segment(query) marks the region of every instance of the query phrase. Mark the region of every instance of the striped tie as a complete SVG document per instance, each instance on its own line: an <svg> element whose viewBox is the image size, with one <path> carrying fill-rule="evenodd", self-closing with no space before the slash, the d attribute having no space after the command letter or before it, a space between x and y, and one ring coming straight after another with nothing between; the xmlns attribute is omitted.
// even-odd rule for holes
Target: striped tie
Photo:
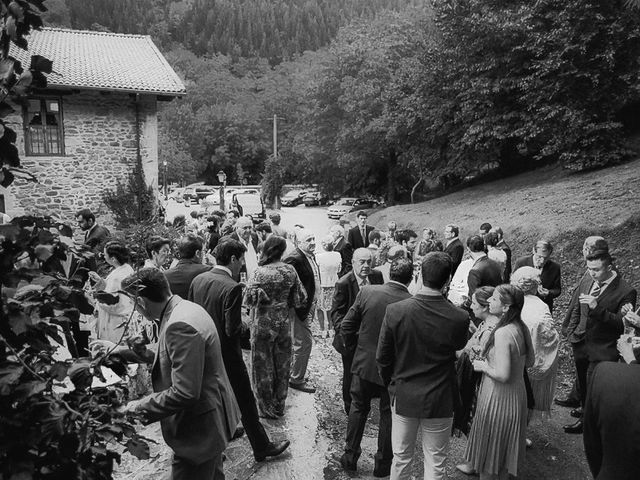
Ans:
<svg viewBox="0 0 640 480"><path fill-rule="evenodd" d="M591 292L591 296L598 298L601 293L602 289L598 282L594 282Z"/></svg>

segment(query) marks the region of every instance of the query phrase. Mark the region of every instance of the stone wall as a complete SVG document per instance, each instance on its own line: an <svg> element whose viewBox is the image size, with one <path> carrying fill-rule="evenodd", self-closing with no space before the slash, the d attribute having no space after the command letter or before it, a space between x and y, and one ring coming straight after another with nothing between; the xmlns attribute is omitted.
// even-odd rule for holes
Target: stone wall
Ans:
<svg viewBox="0 0 640 480"><path fill-rule="evenodd" d="M13 216L21 214L48 214L75 224L74 213L81 208L90 208L102 223L111 223L111 216L102 201L104 191L114 189L118 179L126 179L136 163L136 122L135 95L114 92L104 93L87 91L62 96L62 112L64 128L65 156L26 156L24 146L23 121L21 112L7 119L18 134L17 143L23 167L38 178L39 183L27 183L18 179L9 189L0 189L0 194L4 194L8 213ZM158 187L157 101L154 95L139 95L139 111L141 152L147 184Z"/></svg>

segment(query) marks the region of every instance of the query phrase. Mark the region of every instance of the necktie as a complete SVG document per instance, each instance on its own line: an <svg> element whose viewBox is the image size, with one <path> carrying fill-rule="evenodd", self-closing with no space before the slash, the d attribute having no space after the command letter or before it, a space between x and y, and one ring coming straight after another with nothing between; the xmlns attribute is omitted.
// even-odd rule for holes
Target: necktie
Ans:
<svg viewBox="0 0 640 480"><path fill-rule="evenodd" d="M368 285L368 279L365 277L362 282L361 285L362 286Z"/></svg>
<svg viewBox="0 0 640 480"><path fill-rule="evenodd" d="M363 229L361 229L361 234L363 241L363 242L366 246L367 240L367 239L365 235L365 230Z"/></svg>
<svg viewBox="0 0 640 480"><path fill-rule="evenodd" d="M602 289L598 282L594 282L594 284L592 288L591 293L592 296L597 298L600 294L602 290Z"/></svg>

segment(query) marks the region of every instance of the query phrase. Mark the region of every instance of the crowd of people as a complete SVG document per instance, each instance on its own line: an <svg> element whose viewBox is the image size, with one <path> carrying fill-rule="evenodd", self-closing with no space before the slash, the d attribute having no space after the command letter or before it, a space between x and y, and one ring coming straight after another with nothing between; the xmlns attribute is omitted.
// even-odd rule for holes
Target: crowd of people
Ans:
<svg viewBox="0 0 640 480"><path fill-rule="evenodd" d="M561 336L572 345L576 382L569 397L555 399L559 405L572 407L576 422L564 428L568 434L583 433L588 462L596 479L639 478L632 445L610 447L616 428L631 429L623 415L608 410L623 394L632 401L637 389L627 387L622 395L611 386L612 378L637 378L626 364L636 363L635 328L640 326L635 290L624 281L603 237L588 237L584 244L585 273L574 289L560 332L553 322L554 299L562 293L561 265L553 259L553 245L545 239L537 240L529 254L514 260L501 228L485 224L462 242L457 224L446 225L442 239L428 226L419 234L389 221L386 231L369 226L367 212L358 212L352 229L336 223L317 243L316 234L300 225L289 231L281 226L278 212L261 224L232 211L177 219L172 225L180 233L176 241L154 235L147 240L147 261L138 269L131 266L128 245L113 238L88 209L76 214L86 247L95 250L110 269L105 279L92 267L85 286L97 313L84 321L84 332L75 331L77 354L110 351L137 365L136 375L147 376L147 390L125 407L161 424L164 438L174 452L173 479L224 479L222 456L229 441L246 433L257 462L283 454L290 440L272 441L260 420L285 417L289 388L313 395L317 387L306 376L313 346L313 330L331 341L342 362L341 394L347 425L344 451L339 460L344 471L357 471L362 439L373 399L379 399L378 441L373 476L407 480L420 429L426 479L443 479L451 435L467 435L464 462L455 467L464 473L486 479L517 477L528 445L527 428L534 415L548 416L554 400ZM250 350L249 367L244 363L242 349ZM117 297L105 303L102 291Z"/></svg>

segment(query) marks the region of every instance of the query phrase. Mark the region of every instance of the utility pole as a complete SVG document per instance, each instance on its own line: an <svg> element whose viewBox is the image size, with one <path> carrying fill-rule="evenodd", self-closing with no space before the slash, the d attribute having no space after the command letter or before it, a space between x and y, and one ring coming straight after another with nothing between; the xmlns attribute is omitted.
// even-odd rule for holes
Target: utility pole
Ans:
<svg viewBox="0 0 640 480"><path fill-rule="evenodd" d="M277 116L275 113L273 116L273 151L274 159L277 159L278 155L277 142Z"/></svg>

